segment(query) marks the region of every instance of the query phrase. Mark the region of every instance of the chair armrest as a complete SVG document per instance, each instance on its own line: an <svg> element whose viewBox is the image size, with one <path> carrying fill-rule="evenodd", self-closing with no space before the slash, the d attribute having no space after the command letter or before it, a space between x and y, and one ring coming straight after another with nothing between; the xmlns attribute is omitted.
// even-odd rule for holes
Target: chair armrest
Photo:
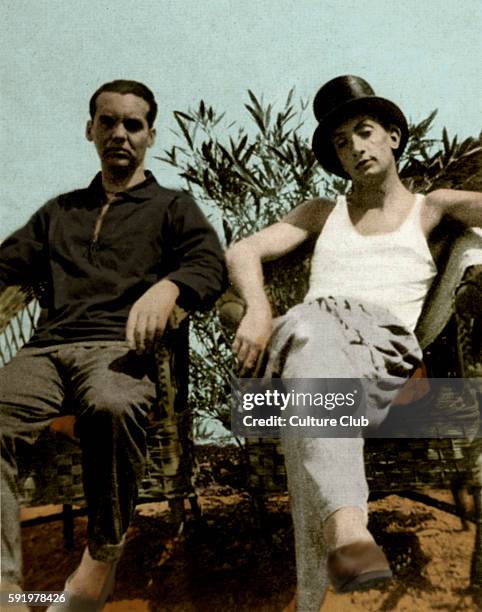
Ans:
<svg viewBox="0 0 482 612"><path fill-rule="evenodd" d="M445 327L453 314L456 291L466 272L470 267L482 264L482 232L478 229L468 229L456 238L450 248L450 253L443 269L434 283L427 298L415 331L422 350L433 343Z"/></svg>
<svg viewBox="0 0 482 612"><path fill-rule="evenodd" d="M189 312L185 310L176 304L175 305L169 317L168 322L168 329L174 330L179 328L180 324L189 316Z"/></svg>
<svg viewBox="0 0 482 612"><path fill-rule="evenodd" d="M0 334L6 329L12 318L26 306L33 298L33 292L28 288L20 286L8 286L0 295Z"/></svg>
<svg viewBox="0 0 482 612"><path fill-rule="evenodd" d="M464 275L463 279L457 288L455 294L455 308L457 316L468 316L474 318L480 318L482 307L482 264L478 264L469 267Z"/></svg>
<svg viewBox="0 0 482 612"><path fill-rule="evenodd" d="M222 327L227 330L235 330L238 326L246 310L246 304L233 287L229 287L221 297L216 301L216 310Z"/></svg>
<svg viewBox="0 0 482 612"><path fill-rule="evenodd" d="M472 266L468 269L456 291L455 302L455 310L457 325L457 342L462 376L482 378L482 264Z"/></svg>
<svg viewBox="0 0 482 612"><path fill-rule="evenodd" d="M167 417L175 419L176 405L186 403L188 382L189 352L189 329L188 312L175 305L169 318L168 327L163 336L154 343L153 356L157 382L157 400L154 406L151 424L162 420Z"/></svg>

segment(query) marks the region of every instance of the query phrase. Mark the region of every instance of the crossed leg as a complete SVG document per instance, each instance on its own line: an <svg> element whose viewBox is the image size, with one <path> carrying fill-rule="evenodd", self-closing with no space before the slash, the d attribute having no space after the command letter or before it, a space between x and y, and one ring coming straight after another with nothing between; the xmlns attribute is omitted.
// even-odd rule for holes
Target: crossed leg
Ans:
<svg viewBox="0 0 482 612"><path fill-rule="evenodd" d="M370 420L380 424L386 416L392 399L419 360L421 352L413 335L406 331L384 310L356 303L352 300L328 298L316 302L298 305L276 321L269 349L268 375L277 374L292 383L299 379L319 379L320 388L329 384L329 379L352 378L384 381L382 385L370 385L371 393L369 411ZM288 428L283 430L283 443L294 526L297 574L297 609L306 612L318 611L328 583L326 556L330 551L356 541L374 541L366 527L368 512L368 489L365 476L362 437L354 438L333 437L303 438L292 436Z"/></svg>

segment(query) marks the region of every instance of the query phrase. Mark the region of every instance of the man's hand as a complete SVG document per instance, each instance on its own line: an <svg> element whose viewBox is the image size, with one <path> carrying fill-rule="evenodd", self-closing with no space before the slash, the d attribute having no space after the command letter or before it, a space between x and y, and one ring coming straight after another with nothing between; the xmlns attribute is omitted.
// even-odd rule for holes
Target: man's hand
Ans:
<svg viewBox="0 0 482 612"><path fill-rule="evenodd" d="M152 350L155 340L163 335L169 318L180 292L178 286L167 279L163 279L151 287L135 302L130 311L126 328L126 338L130 348L135 350L139 353Z"/></svg>
<svg viewBox="0 0 482 612"><path fill-rule="evenodd" d="M239 325L233 345L233 351L237 356L240 367L240 377L249 372L254 376L258 375L258 371L260 364L262 355L269 341L272 331L272 317L270 305L267 301L254 307L249 307Z"/></svg>
<svg viewBox="0 0 482 612"><path fill-rule="evenodd" d="M233 346L233 351L237 356L241 368L240 375L249 373L255 377L262 364L262 354L268 343L272 332L272 319L271 308L264 290L262 262L275 259L291 251L301 244L311 235L321 230L326 219L334 206L330 201L317 198L303 204L290 213L285 219L266 228L230 246L226 253L226 260L230 278L247 305L247 311L239 326Z"/></svg>

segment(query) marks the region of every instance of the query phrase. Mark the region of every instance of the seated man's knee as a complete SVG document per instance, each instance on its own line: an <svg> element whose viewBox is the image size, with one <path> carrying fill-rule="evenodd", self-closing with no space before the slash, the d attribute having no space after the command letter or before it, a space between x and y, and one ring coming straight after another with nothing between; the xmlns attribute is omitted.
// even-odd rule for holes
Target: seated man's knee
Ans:
<svg viewBox="0 0 482 612"><path fill-rule="evenodd" d="M332 324L331 318L325 311L307 307L309 306L304 304L298 308L296 307L287 312L285 316L285 324L291 335L301 340L306 339L312 339L329 334L329 329Z"/></svg>
<svg viewBox="0 0 482 612"><path fill-rule="evenodd" d="M136 407L127 399L120 394L104 391L100 391L90 398L81 414L82 419L86 418L100 420L107 420L111 422L135 420L140 407Z"/></svg>

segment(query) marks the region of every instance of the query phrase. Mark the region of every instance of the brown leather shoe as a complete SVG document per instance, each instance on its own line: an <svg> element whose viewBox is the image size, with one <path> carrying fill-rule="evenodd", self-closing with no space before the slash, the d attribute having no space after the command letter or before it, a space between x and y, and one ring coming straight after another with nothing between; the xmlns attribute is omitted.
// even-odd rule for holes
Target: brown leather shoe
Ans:
<svg viewBox="0 0 482 612"><path fill-rule="evenodd" d="M327 560L328 574L333 586L338 593L343 593L358 590L371 588L379 582L391 578L392 574L386 557L381 548L373 542L365 541L357 541L339 548L330 553Z"/></svg>

